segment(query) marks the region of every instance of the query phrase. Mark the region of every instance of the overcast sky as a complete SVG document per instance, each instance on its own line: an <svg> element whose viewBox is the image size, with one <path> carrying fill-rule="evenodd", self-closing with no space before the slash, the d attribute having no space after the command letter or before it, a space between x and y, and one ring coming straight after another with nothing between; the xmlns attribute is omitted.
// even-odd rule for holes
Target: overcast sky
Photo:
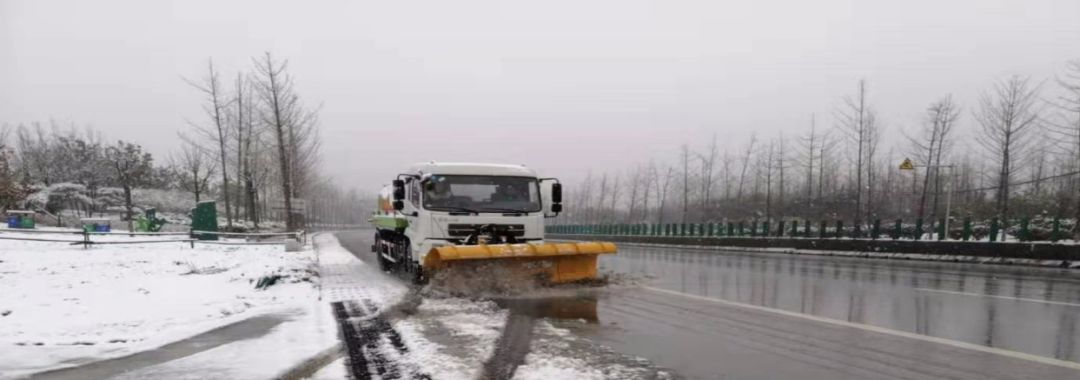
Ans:
<svg viewBox="0 0 1080 380"><path fill-rule="evenodd" d="M96 127L110 138L136 141L161 156L177 148L176 132L187 128L185 120L203 122L199 95L180 79L201 77L209 57L229 76L251 67L251 57L267 51L288 59L300 93L311 107L321 106L324 170L344 184L373 190L413 162L431 160L525 163L547 175L579 180L588 168L597 171L629 167L638 160L673 158L681 143L702 147L714 133L727 145L741 144L754 132L765 138L803 133L813 112L824 126L834 125L831 115L840 97L853 91L859 77L869 80L872 99L885 126L894 131L917 124L925 105L949 92L970 111L979 92L995 80L1015 73L1039 79L1052 77L1068 59L1080 59L1080 1L816 0L718 1L641 0L271 1L92 1L0 0L0 122L58 121Z"/></svg>

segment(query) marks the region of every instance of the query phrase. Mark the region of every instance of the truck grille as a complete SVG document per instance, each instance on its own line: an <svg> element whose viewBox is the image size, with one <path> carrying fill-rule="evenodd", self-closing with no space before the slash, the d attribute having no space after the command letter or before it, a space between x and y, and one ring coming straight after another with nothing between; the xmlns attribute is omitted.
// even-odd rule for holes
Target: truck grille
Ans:
<svg viewBox="0 0 1080 380"><path fill-rule="evenodd" d="M449 236L460 237L464 237L470 235L479 228L486 225L482 224L448 224L448 232ZM525 235L525 228L523 224L513 224L503 225L494 225L494 229L496 233L505 236L521 237Z"/></svg>

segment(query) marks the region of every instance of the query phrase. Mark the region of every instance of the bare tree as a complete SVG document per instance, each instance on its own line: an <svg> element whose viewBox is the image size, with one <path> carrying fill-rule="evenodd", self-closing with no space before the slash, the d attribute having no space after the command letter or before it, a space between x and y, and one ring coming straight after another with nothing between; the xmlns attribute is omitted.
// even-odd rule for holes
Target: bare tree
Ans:
<svg viewBox="0 0 1080 380"><path fill-rule="evenodd" d="M667 204L667 200L671 182L674 176L674 168L668 167L664 174L655 176L654 179L655 187L657 191L657 195L659 200L658 223L664 223L665 209Z"/></svg>
<svg viewBox="0 0 1080 380"><path fill-rule="evenodd" d="M784 211L785 203L785 175L784 175L786 167L785 140L782 133L781 133L776 143L777 145L777 149L775 153L775 167L777 171L778 179L778 191L777 208L782 212Z"/></svg>
<svg viewBox="0 0 1080 380"><path fill-rule="evenodd" d="M942 158L950 145L948 138L954 127L959 117L959 109L953 101L951 95L947 95L932 103L927 109L920 137L907 137L916 151L915 154L928 166L923 174L922 187L917 212L917 218L924 218L927 200L931 187L931 179L934 178L934 210L933 215L937 214L936 210L938 193L940 193L940 169Z"/></svg>
<svg viewBox="0 0 1080 380"><path fill-rule="evenodd" d="M210 158L206 152L194 143L182 138L184 141L179 153L171 158L172 165L176 167L181 175L180 186L183 190L190 192L194 195L196 204L201 201L201 197L207 190L210 184L209 181L211 177L216 169L216 163Z"/></svg>
<svg viewBox="0 0 1080 380"><path fill-rule="evenodd" d="M682 173L683 177L682 218L682 222L684 225L687 221L688 215L689 189L689 159L690 153L687 145L683 144L681 148L682 156L682 164L683 168Z"/></svg>
<svg viewBox="0 0 1080 380"><path fill-rule="evenodd" d="M719 157L716 135L714 134L710 143L707 154L701 156L701 190L703 202L702 203L703 211L707 212L711 209L712 197L712 192L714 184L714 179L716 162Z"/></svg>
<svg viewBox="0 0 1080 380"><path fill-rule="evenodd" d="M201 83L184 79L190 85L203 93L206 98L203 108L206 115L210 118L212 125L208 127L196 127L200 132L216 144L220 161L220 169L222 177L222 196L224 203L227 225L232 228L233 215L231 205L231 198L229 188L229 178L227 162L227 150L226 145L229 139L229 133L223 110L228 106L224 99L224 94L218 77L218 73L215 69L212 60L208 60L208 71Z"/></svg>
<svg viewBox="0 0 1080 380"><path fill-rule="evenodd" d="M815 160L818 154L817 149L820 142L820 138L817 133L816 124L816 117L812 113L811 118L811 127L809 133L800 139L801 145L805 152L802 158L804 168L806 168L805 191L808 203L813 198Z"/></svg>
<svg viewBox="0 0 1080 380"><path fill-rule="evenodd" d="M842 131L846 133L850 141L855 147L855 181L854 218L857 226L861 217L864 173L868 171L867 155L868 151L872 151L870 146L875 135L874 126L874 113L868 103L867 85L865 80L860 80L855 95L842 98L842 106L837 111L837 117Z"/></svg>
<svg viewBox="0 0 1080 380"><path fill-rule="evenodd" d="M1030 133L1037 124L1039 110L1035 108L1039 87L1032 85L1028 77L1013 76L995 84L989 91L983 93L980 99L980 107L974 116L981 126L982 133L977 136L977 140L997 163L998 161L996 207L998 217L1007 222L1009 215L1010 181L1028 147Z"/></svg>
<svg viewBox="0 0 1080 380"><path fill-rule="evenodd" d="M606 204L605 200L608 194L609 194L607 173L604 173L601 179L599 191L599 196L595 208L596 216L596 221L601 222L605 220L606 218L605 206Z"/></svg>
<svg viewBox="0 0 1080 380"><path fill-rule="evenodd" d="M614 178L610 193L611 193L610 212L610 220L614 221L617 217L617 207L618 201L620 197L620 178L617 173Z"/></svg>
<svg viewBox="0 0 1080 380"><path fill-rule="evenodd" d="M643 187L643 203L641 221L647 222L649 219L649 203L650 199L652 178L656 175L656 169L655 162L651 161L645 169L641 179L640 180Z"/></svg>
<svg viewBox="0 0 1080 380"><path fill-rule="evenodd" d="M742 160L742 167L740 173L736 194L736 201L741 201L743 193L746 176L755 144L756 138L754 134L752 134L745 153Z"/></svg>
<svg viewBox="0 0 1080 380"><path fill-rule="evenodd" d="M643 175L642 171L642 167L639 165L634 168L629 181L630 189L629 198L627 203L628 207L628 211L626 221L629 222L634 222L635 213L637 210L637 205L639 202L640 186Z"/></svg>
<svg viewBox="0 0 1080 380"><path fill-rule="evenodd" d="M759 170L765 178L765 223L771 222L772 216L773 175L775 167L776 141L771 141L768 145L767 149L762 153L766 154L760 162L762 166ZM767 236L769 231L764 231Z"/></svg>
<svg viewBox="0 0 1080 380"><path fill-rule="evenodd" d="M298 183L309 183L308 179L314 175L313 167L317 159L318 146L316 126L316 112L305 108L295 90L292 77L286 72L288 61L276 61L269 52L260 60L254 60L257 72L255 87L264 107L261 117L264 124L268 125L272 132L276 149L283 203L286 213L286 228L291 231L301 227L294 212L292 199L298 195Z"/></svg>
<svg viewBox="0 0 1080 380"><path fill-rule="evenodd" d="M1056 113L1057 118L1049 120L1046 123L1050 131L1058 136L1068 161L1074 170L1080 170L1080 60L1075 60L1067 63L1064 73L1057 78L1057 82L1064 92L1056 100L1049 102L1060 112ZM1073 188L1074 217L1080 222L1080 175L1074 179ZM1080 223L1076 223L1072 232L1075 240L1080 240Z"/></svg>

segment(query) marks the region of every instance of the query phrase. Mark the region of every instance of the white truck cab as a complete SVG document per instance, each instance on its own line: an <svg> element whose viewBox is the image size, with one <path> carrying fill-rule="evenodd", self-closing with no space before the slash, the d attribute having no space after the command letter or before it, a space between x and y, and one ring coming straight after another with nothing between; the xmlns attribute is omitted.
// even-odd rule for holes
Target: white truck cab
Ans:
<svg viewBox="0 0 1080 380"><path fill-rule="evenodd" d="M386 269L417 270L425 255L434 248L449 245L542 243L544 238L544 218L557 216L561 210L561 186L555 178L540 178L535 171L522 165L429 162L415 164L397 178L392 186L383 189L380 195L380 208L373 220L378 230L374 250L380 254L380 264Z"/></svg>

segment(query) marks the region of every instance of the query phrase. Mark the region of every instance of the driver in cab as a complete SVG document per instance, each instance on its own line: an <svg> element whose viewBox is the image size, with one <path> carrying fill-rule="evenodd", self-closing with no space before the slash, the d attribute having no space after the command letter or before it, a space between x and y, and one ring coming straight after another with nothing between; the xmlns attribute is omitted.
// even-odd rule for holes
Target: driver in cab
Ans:
<svg viewBox="0 0 1080 380"><path fill-rule="evenodd" d="M426 206L432 206L447 205L453 197L450 186L445 177L433 177L426 185L425 202Z"/></svg>

